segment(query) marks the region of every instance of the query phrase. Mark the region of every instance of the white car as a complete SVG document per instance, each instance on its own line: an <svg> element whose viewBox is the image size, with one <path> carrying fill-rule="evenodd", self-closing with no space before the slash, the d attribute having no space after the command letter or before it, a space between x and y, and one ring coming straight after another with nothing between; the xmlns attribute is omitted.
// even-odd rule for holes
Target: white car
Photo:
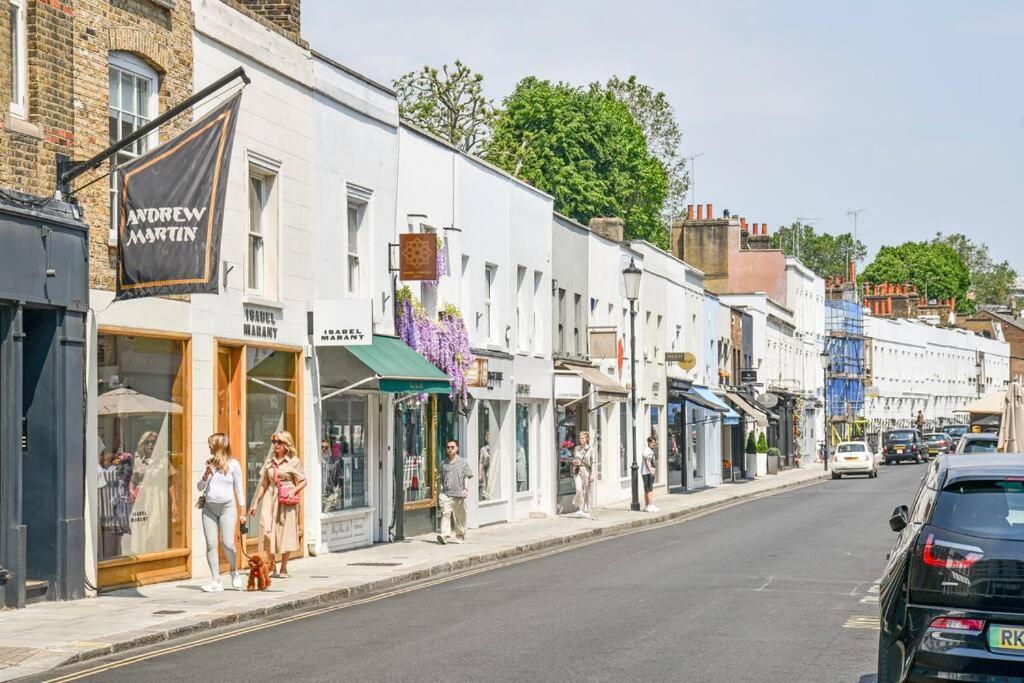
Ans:
<svg viewBox="0 0 1024 683"><path fill-rule="evenodd" d="M838 444L830 459L833 479L840 479L843 475L854 474L865 474L872 478L878 476L878 466L876 458L865 441L846 441Z"/></svg>

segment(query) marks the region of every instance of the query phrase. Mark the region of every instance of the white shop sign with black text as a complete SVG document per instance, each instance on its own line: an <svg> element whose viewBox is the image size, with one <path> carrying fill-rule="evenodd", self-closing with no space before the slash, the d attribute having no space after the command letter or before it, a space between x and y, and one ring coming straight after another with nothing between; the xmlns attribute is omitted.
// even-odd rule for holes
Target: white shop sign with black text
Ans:
<svg viewBox="0 0 1024 683"><path fill-rule="evenodd" d="M314 346L344 346L367 345L372 344L372 299L343 299L341 300L322 300L313 302L313 316L312 335Z"/></svg>

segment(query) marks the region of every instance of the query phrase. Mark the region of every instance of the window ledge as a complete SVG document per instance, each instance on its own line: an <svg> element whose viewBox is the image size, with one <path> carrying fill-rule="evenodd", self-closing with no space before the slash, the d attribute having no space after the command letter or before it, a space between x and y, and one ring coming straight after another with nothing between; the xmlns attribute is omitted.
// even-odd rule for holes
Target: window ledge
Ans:
<svg viewBox="0 0 1024 683"><path fill-rule="evenodd" d="M535 491L529 491L527 492L523 492L517 493L516 498L516 502L521 502L529 500L535 497Z"/></svg>
<svg viewBox="0 0 1024 683"><path fill-rule="evenodd" d="M480 501L477 506L482 509L497 507L508 504L508 499L503 499L501 500L494 500Z"/></svg>
<svg viewBox="0 0 1024 683"><path fill-rule="evenodd" d="M344 510L333 511L326 513L321 513L320 518L321 522L327 522L340 521L362 517L374 512L375 508L371 507L361 507Z"/></svg>
<svg viewBox="0 0 1024 683"><path fill-rule="evenodd" d="M7 130L19 134L33 137L38 139L42 139L43 135L40 127L24 119L7 112L5 116L4 123Z"/></svg>
<svg viewBox="0 0 1024 683"><path fill-rule="evenodd" d="M284 306L283 302L279 301L270 300L254 294L248 293L243 295L242 300L244 304L249 304L274 309L283 312Z"/></svg>

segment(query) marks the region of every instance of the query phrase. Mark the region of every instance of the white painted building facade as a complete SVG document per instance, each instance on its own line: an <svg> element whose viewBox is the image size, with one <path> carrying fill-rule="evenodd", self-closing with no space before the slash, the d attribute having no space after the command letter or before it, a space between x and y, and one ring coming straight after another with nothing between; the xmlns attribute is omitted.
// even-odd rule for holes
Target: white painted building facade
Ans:
<svg viewBox="0 0 1024 683"><path fill-rule="evenodd" d="M891 319L864 315L866 343L865 416L872 431L910 425L919 411L923 411L926 422L939 424L962 421L966 416L955 411L987 395L1004 389L1009 381L1009 343L988 338L960 328L941 327L911 319Z"/></svg>

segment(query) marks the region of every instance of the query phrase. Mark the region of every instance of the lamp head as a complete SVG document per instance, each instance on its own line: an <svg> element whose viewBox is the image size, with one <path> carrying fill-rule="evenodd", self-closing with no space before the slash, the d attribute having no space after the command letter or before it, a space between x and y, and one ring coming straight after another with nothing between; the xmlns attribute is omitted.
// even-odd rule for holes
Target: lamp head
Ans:
<svg viewBox="0 0 1024 683"><path fill-rule="evenodd" d="M638 298L642 274L642 270L635 264L635 260L631 257L630 264L622 271L625 289L626 298L632 302Z"/></svg>

